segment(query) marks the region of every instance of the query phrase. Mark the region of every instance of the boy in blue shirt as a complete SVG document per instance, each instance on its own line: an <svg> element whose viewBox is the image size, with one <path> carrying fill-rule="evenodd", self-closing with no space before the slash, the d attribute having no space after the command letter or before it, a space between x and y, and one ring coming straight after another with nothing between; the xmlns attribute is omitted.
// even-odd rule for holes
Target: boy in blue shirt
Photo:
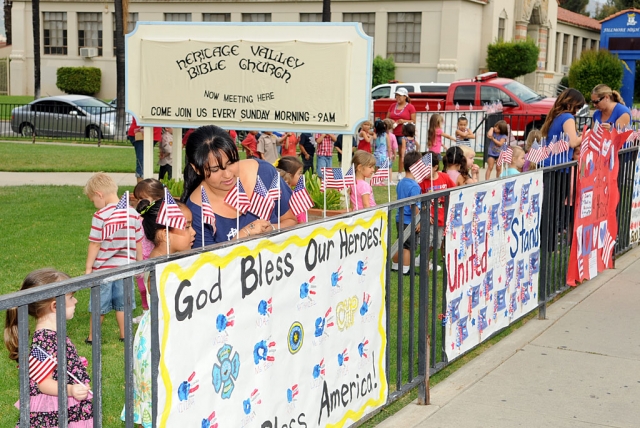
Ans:
<svg viewBox="0 0 640 428"><path fill-rule="evenodd" d="M405 172L405 176L398 183L396 188L397 194L397 200L413 197L421 194L421 188L408 168L420 160L421 156L420 152L414 151L406 154L403 163ZM396 226L399 240L402 240L402 234L407 225L411 225L411 205L407 205L402 208L404 211L403 224L400 224L400 209L396 215ZM402 247L403 267L403 274L409 274L411 259L410 246L410 235L403 243ZM392 270L398 270L398 261L399 255L397 252L392 258ZM415 243L419 243L420 224L417 223L415 233ZM420 208L419 201L414 208L415 214L418 215Z"/></svg>

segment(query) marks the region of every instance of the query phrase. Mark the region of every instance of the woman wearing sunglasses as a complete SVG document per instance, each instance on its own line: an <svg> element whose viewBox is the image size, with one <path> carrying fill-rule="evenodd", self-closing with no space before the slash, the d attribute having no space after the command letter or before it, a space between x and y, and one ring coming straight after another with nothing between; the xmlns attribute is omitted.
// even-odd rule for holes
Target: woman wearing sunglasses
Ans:
<svg viewBox="0 0 640 428"><path fill-rule="evenodd" d="M619 128L623 128L630 124L631 116L630 109L625 106L622 98L618 91L613 90L608 86L604 84L599 84L592 90L591 97L591 103L596 109L593 115L593 122L599 122L604 129L611 129L613 124Z"/></svg>

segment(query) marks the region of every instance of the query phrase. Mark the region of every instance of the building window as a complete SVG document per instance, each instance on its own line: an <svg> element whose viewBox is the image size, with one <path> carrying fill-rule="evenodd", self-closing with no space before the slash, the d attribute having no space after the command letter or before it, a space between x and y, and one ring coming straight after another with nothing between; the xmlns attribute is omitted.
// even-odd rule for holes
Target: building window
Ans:
<svg viewBox="0 0 640 428"><path fill-rule="evenodd" d="M136 24L138 20L138 13L128 13L127 21L125 24L125 34L132 32L135 28ZM113 55L116 56L116 20L115 13L113 13Z"/></svg>
<svg viewBox="0 0 640 428"><path fill-rule="evenodd" d="M230 13L203 13L202 16L202 21L205 22L230 22Z"/></svg>
<svg viewBox="0 0 640 428"><path fill-rule="evenodd" d="M375 13L343 13L343 22L357 22L361 23L364 31L369 37L375 38Z"/></svg>
<svg viewBox="0 0 640 428"><path fill-rule="evenodd" d="M596 40L591 40L591 50L597 50L598 48L598 41Z"/></svg>
<svg viewBox="0 0 640 428"><path fill-rule="evenodd" d="M498 21L498 40L503 41L504 41L505 33L505 27L506 19L501 17Z"/></svg>
<svg viewBox="0 0 640 428"><path fill-rule="evenodd" d="M44 54L59 55L67 55L67 16L66 12L43 12L43 42Z"/></svg>
<svg viewBox="0 0 640 428"><path fill-rule="evenodd" d="M567 65L569 42L569 35L564 34L566 35L563 35L563 42L562 61L562 66Z"/></svg>
<svg viewBox="0 0 640 428"><path fill-rule="evenodd" d="M590 50L589 49L590 47L589 40L585 38L583 38L582 41L582 51Z"/></svg>
<svg viewBox="0 0 640 428"><path fill-rule="evenodd" d="M165 13L164 16L165 17L165 21L170 22L191 22L192 18L191 17L191 13Z"/></svg>
<svg viewBox="0 0 640 428"><path fill-rule="evenodd" d="M322 22L322 13L300 13L300 22Z"/></svg>
<svg viewBox="0 0 640 428"><path fill-rule="evenodd" d="M242 22L271 22L271 13L243 13L242 16Z"/></svg>
<svg viewBox="0 0 640 428"><path fill-rule="evenodd" d="M388 13L387 56L393 56L396 63L420 63L421 20L422 12L407 12L405 13Z"/></svg>
<svg viewBox="0 0 640 428"><path fill-rule="evenodd" d="M572 60L571 62L575 61L577 59L578 51L578 37L574 36L573 39L573 43Z"/></svg>
<svg viewBox="0 0 640 428"><path fill-rule="evenodd" d="M102 13L78 13L78 48L90 47L94 47L98 48L98 56L102 56Z"/></svg>

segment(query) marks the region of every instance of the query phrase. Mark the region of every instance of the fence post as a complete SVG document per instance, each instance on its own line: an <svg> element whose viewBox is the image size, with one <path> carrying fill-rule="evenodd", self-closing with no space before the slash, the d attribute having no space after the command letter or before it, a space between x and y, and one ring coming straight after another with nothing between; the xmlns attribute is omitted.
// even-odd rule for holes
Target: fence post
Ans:
<svg viewBox="0 0 640 428"><path fill-rule="evenodd" d="M419 384L418 400L418 404L423 405L430 405L430 351L429 353L430 347L431 337L427 333L426 340L426 345L427 349L426 356L426 368L424 376L424 381Z"/></svg>

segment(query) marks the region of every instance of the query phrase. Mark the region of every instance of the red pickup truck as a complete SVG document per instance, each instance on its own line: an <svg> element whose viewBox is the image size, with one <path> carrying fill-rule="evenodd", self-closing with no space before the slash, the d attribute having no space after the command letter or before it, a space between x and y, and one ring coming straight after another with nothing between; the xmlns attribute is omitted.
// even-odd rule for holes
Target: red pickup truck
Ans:
<svg viewBox="0 0 640 428"><path fill-rule="evenodd" d="M410 94L411 102L418 111L456 110L456 106L461 110L469 110L471 105L473 110L482 110L485 105L497 102L501 102L503 109L502 113L506 121L510 124L512 132L516 138L524 138L533 127L540 129L546 116L555 102L555 98L547 98L536 93L524 85L514 80L506 78L498 78L497 73L491 72L478 75L472 79L466 79L453 82L446 93ZM395 99L386 98L374 101L374 118L385 118L390 106L395 103Z"/></svg>

